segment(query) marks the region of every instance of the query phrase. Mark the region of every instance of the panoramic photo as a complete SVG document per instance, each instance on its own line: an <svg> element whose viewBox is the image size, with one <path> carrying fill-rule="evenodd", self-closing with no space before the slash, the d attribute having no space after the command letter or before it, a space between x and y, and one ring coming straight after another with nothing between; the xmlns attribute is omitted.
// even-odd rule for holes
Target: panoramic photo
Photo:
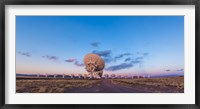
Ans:
<svg viewBox="0 0 200 109"><path fill-rule="evenodd" d="M16 93L184 93L184 16L16 16Z"/></svg>

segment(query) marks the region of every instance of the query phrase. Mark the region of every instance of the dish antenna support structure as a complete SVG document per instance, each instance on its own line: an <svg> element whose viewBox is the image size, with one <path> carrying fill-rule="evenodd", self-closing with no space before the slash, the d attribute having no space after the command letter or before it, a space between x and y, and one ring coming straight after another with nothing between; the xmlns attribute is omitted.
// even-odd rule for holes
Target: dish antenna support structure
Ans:
<svg viewBox="0 0 200 109"><path fill-rule="evenodd" d="M91 77L89 78L101 78L103 74L103 71L105 64L104 60L98 55L96 54L86 54L84 57L84 62L86 71L87 71L89 76Z"/></svg>

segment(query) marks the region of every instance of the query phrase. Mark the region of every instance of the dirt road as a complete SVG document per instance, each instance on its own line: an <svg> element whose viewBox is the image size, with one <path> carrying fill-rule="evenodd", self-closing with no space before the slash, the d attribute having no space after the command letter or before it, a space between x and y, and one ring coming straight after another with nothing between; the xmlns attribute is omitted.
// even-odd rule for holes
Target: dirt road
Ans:
<svg viewBox="0 0 200 109"><path fill-rule="evenodd" d="M65 89L66 94L67 93L147 93L149 92L145 91L142 89L135 88L123 86L122 85L118 85L111 83L111 81L107 79L102 79L101 82L96 85L94 85L90 87L82 87L80 88L78 87L79 88Z"/></svg>

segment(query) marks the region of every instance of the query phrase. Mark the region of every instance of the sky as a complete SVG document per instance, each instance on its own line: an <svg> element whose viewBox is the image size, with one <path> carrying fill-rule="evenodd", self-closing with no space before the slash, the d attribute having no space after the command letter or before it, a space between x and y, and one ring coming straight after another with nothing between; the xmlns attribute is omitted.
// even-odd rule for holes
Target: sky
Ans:
<svg viewBox="0 0 200 109"><path fill-rule="evenodd" d="M154 75L184 75L184 16L16 16L16 73L29 74L72 74L70 73L78 74L82 74L86 73L83 61L84 56L89 53L94 53L99 55L104 59L105 63L104 73L112 74L129 75L147 74Z"/></svg>

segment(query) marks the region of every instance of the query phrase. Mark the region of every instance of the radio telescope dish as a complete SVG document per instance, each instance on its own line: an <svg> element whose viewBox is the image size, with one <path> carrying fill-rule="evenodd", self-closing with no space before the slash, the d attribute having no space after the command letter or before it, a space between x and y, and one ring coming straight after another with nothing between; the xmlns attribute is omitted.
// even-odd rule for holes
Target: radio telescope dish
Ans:
<svg viewBox="0 0 200 109"><path fill-rule="evenodd" d="M103 71L105 64L104 60L98 55L96 54L88 54L84 56L84 63L86 67L85 68L88 73L89 73L91 79L92 78L95 76L95 78L101 78L103 73Z"/></svg>

